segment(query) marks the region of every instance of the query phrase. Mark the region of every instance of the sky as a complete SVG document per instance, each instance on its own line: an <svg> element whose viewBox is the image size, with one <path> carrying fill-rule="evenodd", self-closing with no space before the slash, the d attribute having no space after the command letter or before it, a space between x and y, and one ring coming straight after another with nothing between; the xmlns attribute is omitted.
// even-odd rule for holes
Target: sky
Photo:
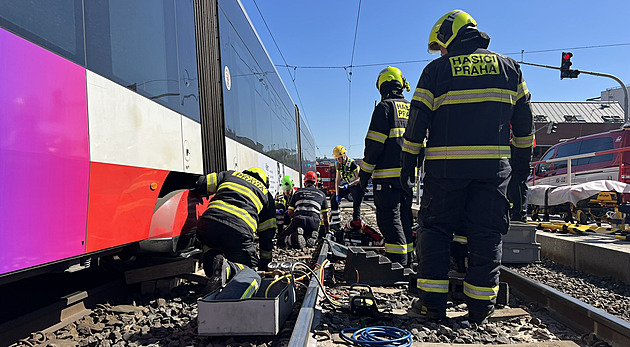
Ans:
<svg viewBox="0 0 630 347"><path fill-rule="evenodd" d="M495 1L434 1L318 0L314 1L292 0L240 0L243 5L292 98L306 117L317 146L317 156L330 158L335 145L345 145L351 158L362 158L365 138L374 106L381 99L375 84L379 72L388 65L399 67L410 84L412 90L403 94L410 101L423 68L438 56L427 53L429 31L441 16L454 9L466 10L477 22L479 30L485 31L491 38L489 49L520 61L560 67L562 51L573 52L572 68L615 75L626 84L630 84L630 24L624 20L630 12L630 0L602 1L546 1L534 0L517 2ZM621 87L612 79L581 74L577 79L561 79L559 70L521 65L522 71L533 101L580 101L599 96L603 90Z"/></svg>

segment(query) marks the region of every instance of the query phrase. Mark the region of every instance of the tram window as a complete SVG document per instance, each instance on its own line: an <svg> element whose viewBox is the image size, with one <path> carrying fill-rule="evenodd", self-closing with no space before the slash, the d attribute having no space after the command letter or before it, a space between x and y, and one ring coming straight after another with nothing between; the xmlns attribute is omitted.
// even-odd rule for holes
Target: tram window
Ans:
<svg viewBox="0 0 630 347"><path fill-rule="evenodd" d="M178 48L180 100L181 112L190 118L198 121L200 120L198 79L194 19L194 15L193 0L175 0L176 10L177 44Z"/></svg>
<svg viewBox="0 0 630 347"><path fill-rule="evenodd" d="M87 68L174 110L180 110L180 98L177 57L175 10L173 1L133 0L111 0L107 1L85 1L86 45Z"/></svg>
<svg viewBox="0 0 630 347"><path fill-rule="evenodd" d="M0 26L24 38L56 53L84 67L85 58L83 40L83 9L81 0L57 0L53 1L39 0L1 0L0 5Z"/></svg>

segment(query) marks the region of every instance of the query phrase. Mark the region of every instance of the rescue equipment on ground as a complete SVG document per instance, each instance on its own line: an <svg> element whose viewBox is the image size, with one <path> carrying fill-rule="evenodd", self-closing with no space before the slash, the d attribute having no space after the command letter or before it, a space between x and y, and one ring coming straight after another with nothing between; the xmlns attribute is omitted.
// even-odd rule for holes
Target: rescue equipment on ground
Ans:
<svg viewBox="0 0 630 347"><path fill-rule="evenodd" d="M537 221L542 220L541 228L555 231L575 233L590 231L605 234L611 234L615 232L628 230L630 207L630 203L623 202L623 194L630 193L630 184L609 180L599 180L580 184L560 187L547 185L536 185L528 188L528 203L532 208L532 220ZM561 215L566 223L547 223L551 214ZM611 228L602 227L601 223L611 223ZM588 226L589 223L596 223L596 227Z"/></svg>
<svg viewBox="0 0 630 347"><path fill-rule="evenodd" d="M350 303L350 311L352 315L359 316L374 316L378 311L378 309L375 297L371 287L369 285L361 284L352 284L349 291Z"/></svg>
<svg viewBox="0 0 630 347"><path fill-rule="evenodd" d="M354 221L350 221L345 224L345 227L340 230L335 232L335 241L344 245L349 246L384 246L384 239L382 234L367 224L365 221L361 220L359 225Z"/></svg>

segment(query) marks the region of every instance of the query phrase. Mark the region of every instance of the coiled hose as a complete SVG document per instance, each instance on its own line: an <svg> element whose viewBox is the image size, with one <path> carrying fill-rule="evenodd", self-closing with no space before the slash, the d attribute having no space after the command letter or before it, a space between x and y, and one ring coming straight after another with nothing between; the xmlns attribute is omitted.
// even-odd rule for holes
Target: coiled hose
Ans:
<svg viewBox="0 0 630 347"><path fill-rule="evenodd" d="M372 326L374 327L356 328L348 328L341 331L339 335L343 340L361 345L366 347L373 346L403 346L407 347L412 345L412 333L406 330L388 326ZM350 336L347 334L353 334Z"/></svg>

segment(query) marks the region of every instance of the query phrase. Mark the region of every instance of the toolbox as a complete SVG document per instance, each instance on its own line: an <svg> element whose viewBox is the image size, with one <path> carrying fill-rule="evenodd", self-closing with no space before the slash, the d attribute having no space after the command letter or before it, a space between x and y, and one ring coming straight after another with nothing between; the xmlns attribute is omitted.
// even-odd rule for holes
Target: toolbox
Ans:
<svg viewBox="0 0 630 347"><path fill-rule="evenodd" d="M526 243L519 243L505 242L504 240L502 249L503 251L502 259L502 263L506 264L509 263L532 263L540 261L540 250L541 248L539 243L528 244Z"/></svg>
<svg viewBox="0 0 630 347"><path fill-rule="evenodd" d="M515 243L536 244L536 226L522 222L510 222L509 228L507 234L502 236L503 242Z"/></svg>
<svg viewBox="0 0 630 347"><path fill-rule="evenodd" d="M218 290L198 300L198 334L204 336L258 335L276 335L292 311L295 300L294 284L283 281L277 282L270 288L267 299L264 295L274 278L264 278L255 296L249 299L237 300L215 300Z"/></svg>

